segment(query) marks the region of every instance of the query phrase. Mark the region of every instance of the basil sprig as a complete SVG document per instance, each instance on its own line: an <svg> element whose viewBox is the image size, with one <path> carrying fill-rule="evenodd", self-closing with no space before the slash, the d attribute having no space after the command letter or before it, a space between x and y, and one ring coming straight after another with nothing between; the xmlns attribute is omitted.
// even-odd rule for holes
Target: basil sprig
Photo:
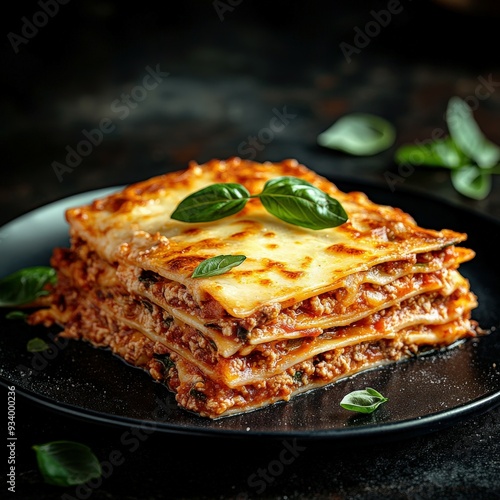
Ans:
<svg viewBox="0 0 500 500"><path fill-rule="evenodd" d="M243 255L220 255L215 257L207 259L198 265L193 272L191 276L192 278L209 277L226 273L228 271L234 267L239 266L247 257Z"/></svg>
<svg viewBox="0 0 500 500"><path fill-rule="evenodd" d="M56 272L53 268L46 266L36 266L25 268L17 271L5 277L0 280L0 307L12 307L27 304L42 296L47 295L48 291L45 288L47 284L56 284Z"/></svg>
<svg viewBox="0 0 500 500"><path fill-rule="evenodd" d="M92 479L96 479L100 477L102 473L101 465L97 458L89 447L81 443L61 440L33 446L36 456L39 469L45 481L50 484L60 486L71 486L83 484Z"/></svg>
<svg viewBox="0 0 500 500"><path fill-rule="evenodd" d="M373 388L365 388L367 389L354 391L346 395L340 402L340 406L348 410L368 414L373 412L382 404L389 400Z"/></svg>
<svg viewBox="0 0 500 500"><path fill-rule="evenodd" d="M347 221L348 217L340 202L330 196L305 180L289 176L283 176L267 181L261 193L251 195L243 185L235 183L215 183L192 194L183 199L171 215L172 219L187 222L209 222L221 219L239 212L244 208L249 199L258 197L266 210L276 217L288 223L310 229L317 230L339 226Z"/></svg>
<svg viewBox="0 0 500 500"><path fill-rule="evenodd" d="M452 184L456 191L467 197L478 200L486 198L491 190L492 182L491 175L500 173L500 147L495 144L485 137L474 118L472 110L466 102L455 95L448 102L446 113L446 122L449 132L447 137L422 144L404 144L395 151L395 161L399 164L447 168L451 170L450 177Z"/></svg>

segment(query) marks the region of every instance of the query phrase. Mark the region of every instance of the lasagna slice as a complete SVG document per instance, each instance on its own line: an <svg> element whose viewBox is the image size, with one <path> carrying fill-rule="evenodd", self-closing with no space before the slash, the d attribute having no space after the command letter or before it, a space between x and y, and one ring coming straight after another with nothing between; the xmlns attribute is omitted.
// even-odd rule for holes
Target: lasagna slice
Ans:
<svg viewBox="0 0 500 500"><path fill-rule="evenodd" d="M106 347L129 363L142 368L173 391L180 407L212 420L261 408L366 370L433 350L445 348L482 332L470 315L478 301L458 267L474 257L474 251L460 245L468 235L447 229L437 230L421 228L411 216L400 209L371 202L362 192L343 193L334 184L293 160L260 163L233 158L226 161L213 160L203 165L192 163L186 169L132 184L117 193L67 211L71 248L55 248L51 262L58 274L58 281L50 296L50 307L36 311L30 318L31 324L60 325L62 336L85 340L98 347ZM239 183L253 195L262 191L265 182L283 176L294 177L308 182L340 202L349 220L334 228L312 230L284 222L267 212L259 200L252 197L240 212L212 222L188 223L170 217L185 197L216 183ZM192 278L193 270L205 260L222 255L245 255L244 263L216 276Z"/></svg>

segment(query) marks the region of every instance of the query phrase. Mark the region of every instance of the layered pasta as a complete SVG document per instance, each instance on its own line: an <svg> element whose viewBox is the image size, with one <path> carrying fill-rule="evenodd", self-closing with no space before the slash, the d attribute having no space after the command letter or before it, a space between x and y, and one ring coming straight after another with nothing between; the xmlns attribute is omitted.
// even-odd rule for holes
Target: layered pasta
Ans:
<svg viewBox="0 0 500 500"><path fill-rule="evenodd" d="M256 410L332 383L365 370L400 361L433 350L446 348L480 333L471 313L478 301L458 267L474 258L474 251L461 245L468 235L448 229L425 229L401 209L374 203L363 192L341 192L335 184L294 160L259 163L236 158L213 160L202 165L192 162L186 169L161 175L128 186L120 191L67 211L71 246L54 249L51 264L58 272L58 281L50 296L50 306L30 315L30 323L61 326L61 336L87 341L97 347L106 347L132 365L141 368L172 391L179 406L202 417L214 419ZM188 223L170 217L180 202L192 193L216 183L240 183L252 194L260 192L267 181L284 176L305 180L340 202L349 216L345 224L316 231L284 222L268 213L257 199L251 199L240 212L212 222ZM245 255L245 262L221 275L195 278L192 273L201 262L222 255Z"/></svg>

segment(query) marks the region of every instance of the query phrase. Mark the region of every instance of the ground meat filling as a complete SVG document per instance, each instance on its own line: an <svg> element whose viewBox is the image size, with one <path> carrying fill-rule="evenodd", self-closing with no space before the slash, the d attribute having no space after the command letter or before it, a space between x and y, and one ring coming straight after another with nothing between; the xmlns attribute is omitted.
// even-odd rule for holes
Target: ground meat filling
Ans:
<svg viewBox="0 0 500 500"><path fill-rule="evenodd" d="M198 368L184 359L161 343L152 341L139 332L115 322L97 308L80 301L67 323L62 335L66 337L84 339L96 346L106 347L129 363L148 371L154 379L164 384L174 393L177 403L184 408L205 417L218 418L224 415L241 413L251 408L258 408L272 401L287 401L294 395L307 390L334 382L341 378L354 374L365 367L409 357L418 352L418 347L413 344L406 345L402 340L381 340L377 342L369 342L325 352L309 360L296 364L282 373L256 383L232 388L205 376Z"/></svg>
<svg viewBox="0 0 500 500"><path fill-rule="evenodd" d="M57 291L59 298L54 300L55 308L54 321L65 327L63 335L74 338L84 338L97 346L107 346L136 366L145 365L138 353L138 348L132 350L129 344L123 353L123 343L127 344L131 337L125 336L112 337L116 331L133 331L158 346L162 343L168 345L189 362L196 364L203 376L223 385L230 383L231 387L255 380L271 378L288 369L291 360L310 357L310 349L316 348L322 340L349 338L353 329L359 329L377 336L426 321L432 323L446 323L454 318L454 301L463 297L466 291L458 289L447 298L435 292L410 298L402 304L383 310L349 326L325 330L319 337L311 336L295 339L281 340L244 347L241 353L224 359L218 354L216 345L198 330L186 324L177 322L158 306L128 292L122 288L88 290L85 294L77 291L71 279L61 275ZM156 362L154 378L158 378L159 366ZM124 328L118 326L117 319Z"/></svg>
<svg viewBox="0 0 500 500"><path fill-rule="evenodd" d="M446 346L455 339L476 335L468 311L475 300L466 283L455 285L452 277L460 257L452 247L420 255L404 261L377 266L376 272L388 277L385 285L371 283L367 280L333 290L282 309L280 304L272 305L243 320L230 317L214 300L197 304L185 286L167 280L151 271L105 262L85 243L75 240L73 248L55 250L51 264L60 271L49 309L40 309L27 318L30 324L61 325L61 336L85 340L97 347L106 347L130 364L145 370L175 393L175 399L180 406L199 415L214 418L245 412L279 401L288 401L292 396L336 381L369 367L406 358L427 349L426 342L414 339L432 339L428 345L439 346L438 337ZM333 328L303 330L300 338L277 338L277 333L282 330L293 332L302 314L313 317L350 312L348 307L359 308L363 300L375 311L354 323ZM162 304L197 315L223 332L236 338L241 346L237 353L226 358L221 356L214 341L194 327L174 318ZM353 344L332 348L331 339L349 338L361 332L370 334ZM416 289L426 290L387 308L387 298L397 298ZM274 340L252 344L249 340L263 334ZM386 307L376 310L378 302ZM410 265L414 273L407 274Z"/></svg>
<svg viewBox="0 0 500 500"><path fill-rule="evenodd" d="M211 418L216 418L228 412L236 413L247 410L250 405L257 408L271 401L288 400L293 394L310 385L324 385L356 371L369 363L374 363L378 360L395 360L416 350L411 346L396 347L394 341L381 341L375 344L358 345L321 354L312 359L298 364L285 372L258 383L234 388L230 388L205 376L196 366L191 364L161 343L152 341L137 331L117 323L97 308L84 301L79 301L66 324L62 336L71 338L87 340L95 346L106 347L132 365L146 369L154 379L163 383L174 393L177 401L183 408Z"/></svg>
<svg viewBox="0 0 500 500"><path fill-rule="evenodd" d="M375 285L369 282L364 282L348 288L342 286L336 289L296 303L284 308L278 303L268 305L247 318L235 318L227 314L218 302L210 298L198 304L184 285L165 279L153 271L117 264L110 265L101 259L86 243L79 240L74 243L74 250L61 250L53 260L56 268L70 269L76 285L86 290L96 285L120 284L130 291L148 298L162 307L168 307L182 311L202 320L206 326L240 342L252 341L257 343L273 336L281 329L285 332L299 332L296 336L301 336L299 323L324 316L345 315L347 323L351 321L350 316L364 310L367 314L392 300L397 300L405 294L420 290L441 287L449 278L450 269L455 269L462 257L455 247L447 247L437 251L411 256L406 261L390 262L374 266L376 273L395 278L385 286ZM412 266L423 272L407 274Z"/></svg>

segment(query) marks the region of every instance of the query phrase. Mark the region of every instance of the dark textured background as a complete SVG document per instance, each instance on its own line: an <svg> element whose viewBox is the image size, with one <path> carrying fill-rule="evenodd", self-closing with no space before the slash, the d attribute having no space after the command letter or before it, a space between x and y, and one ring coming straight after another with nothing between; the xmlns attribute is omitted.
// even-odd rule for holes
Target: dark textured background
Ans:
<svg viewBox="0 0 500 500"><path fill-rule="evenodd" d="M391 2L319 2L237 0L221 21L212 1L155 2L148 0L127 4L119 1L73 0L60 8L37 33L14 50L8 33L20 35L24 23L42 9L38 1L9 3L9 11L2 14L1 128L2 180L0 187L0 224L51 201L92 189L124 184L214 158L254 155L241 145L268 125L276 110L285 110L295 118L254 156L258 161L294 158L335 181L368 182L387 187L386 173L399 174L392 157L398 144L428 139L434 130L445 128L444 113L451 95L474 96L483 78L493 82L488 97L477 101L476 118L488 138L500 144L500 60L498 56L498 12L486 2L476 2L474 11L455 9L439 2L400 0L401 11L348 62L339 47L342 42L353 44L356 27L362 30L373 17L370 11L386 9ZM250 474L280 455L282 442L259 443L152 435L90 497L129 499L189 498L224 498L459 499L500 498L500 411L496 409L435 434L385 445L313 443L259 495L247 485ZM63 491L42 485L30 444L63 437L87 441L105 458L124 431L61 416L18 398L17 418L19 437L18 498L59 498ZM355 111L376 113L391 120L397 128L397 142L390 150L372 157L356 158L318 147L315 137L343 114ZM422 192L500 219L500 178L495 178L493 194L481 202L463 198L452 189L447 171L419 167L395 188ZM57 179L52 162L64 163L67 146L74 147L84 138L82 130L92 130L107 117L115 127L73 171ZM149 90L142 100L117 112L113 102L142 83L148 66L169 73L155 89Z"/></svg>
<svg viewBox="0 0 500 500"><path fill-rule="evenodd" d="M445 128L443 116L450 95L474 96L480 77L497 82L489 98L480 101L475 116L490 139L500 144L500 128L496 126L500 107L500 71L496 53L498 16L457 12L428 1L400 0L400 12L347 63L339 44L354 44L355 28L362 30L374 18L370 11L386 9L390 2L357 2L340 8L337 2L259 2L243 0L220 20L212 2L192 0L174 3L145 1L127 7L116 1L82 1L59 6L59 12L34 36L14 49L6 34L22 35L23 17L30 19L41 9L36 2L17 3L3 16L2 75L2 108L3 180L0 192L0 222L41 204L81 191L139 180L172 169L184 168L191 159L200 162L239 154L239 144L269 125L274 109L286 109L297 117L255 156L257 160L278 160L291 157L332 178L360 178L385 183L384 173L395 168L391 159L398 144L428 139L435 128ZM373 157L353 159L316 146L316 136L343 114L351 111L374 112L391 120L398 129L397 143L391 150ZM58 179L50 164L65 161L66 146L74 147L83 139L82 130L94 130L103 118L109 118L115 127L72 172ZM500 211L493 197L479 203L461 199L450 187L448 173L418 169L397 187L414 188L438 193L485 211ZM113 108L113 102L142 83L148 66L170 74L133 107Z"/></svg>

